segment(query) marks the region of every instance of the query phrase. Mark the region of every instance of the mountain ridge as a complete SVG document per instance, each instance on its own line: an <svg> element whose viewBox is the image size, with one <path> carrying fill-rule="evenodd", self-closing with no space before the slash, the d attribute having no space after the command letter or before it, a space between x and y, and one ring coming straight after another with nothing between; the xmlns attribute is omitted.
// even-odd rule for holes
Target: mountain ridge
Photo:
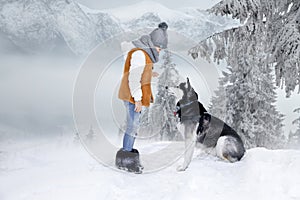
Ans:
<svg viewBox="0 0 300 200"><path fill-rule="evenodd" d="M239 26L236 21L226 18L209 14L196 8L182 9L182 11L170 9L156 2L148 1L143 1L139 3L123 7L100 10L91 9L86 6L71 0L32 0L28 1L22 0L7 0L0 3L0 31L13 43L21 49L29 52L52 51L61 41L65 41L65 43L75 55L85 55L96 46L100 43L123 32L130 31L135 31L147 28L155 28L159 22L166 21L169 26L169 30L175 31L198 42L212 34L223 30L233 26Z"/></svg>

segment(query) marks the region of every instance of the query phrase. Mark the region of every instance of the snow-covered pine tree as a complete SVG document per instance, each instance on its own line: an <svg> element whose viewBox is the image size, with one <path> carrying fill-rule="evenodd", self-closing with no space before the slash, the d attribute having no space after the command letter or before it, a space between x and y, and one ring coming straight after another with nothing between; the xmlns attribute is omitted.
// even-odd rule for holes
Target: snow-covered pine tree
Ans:
<svg viewBox="0 0 300 200"><path fill-rule="evenodd" d="M156 134L156 139L163 140L177 140L181 139L179 131L177 129L177 119L173 112L176 111L176 97L174 93L171 89L179 84L179 74L175 67L176 66L172 61L172 56L170 51L166 50L163 57L164 61L163 65L161 67L163 71L158 80L157 91L154 102L150 109L146 110L141 117L141 126L140 130L145 131L152 132L148 134Z"/></svg>
<svg viewBox="0 0 300 200"><path fill-rule="evenodd" d="M289 147L296 148L300 149L300 114L299 117L292 122L293 124L297 125L297 130L294 132L290 132L289 137ZM299 113L300 113L300 108L298 108L294 110L294 112Z"/></svg>
<svg viewBox="0 0 300 200"><path fill-rule="evenodd" d="M224 58L229 66L229 73L225 74L220 82L224 87L220 86L221 96L214 97L212 101L211 112L222 118L235 129L239 132L244 140L247 147L264 146L270 148L282 147L285 141L282 130L282 124L283 116L275 108L274 103L276 100L275 88L273 84L272 68L275 62L279 62L279 58L273 56L275 51L270 51L271 37L275 37L270 27L274 27L268 20L273 19L272 10L268 10L274 2L273 8L279 5L271 0L270 6L265 0L243 0L239 1L225 0L213 7L211 11L216 13L229 14L236 18L240 19L244 25L214 35L202 41L188 52L195 58L199 55L209 60L212 56L217 63ZM289 87L286 81L286 88L291 88L286 91L288 96L293 88ZM219 112L225 108L225 112ZM279 79L284 79L282 75ZM222 97L225 93L225 99Z"/></svg>
<svg viewBox="0 0 300 200"><path fill-rule="evenodd" d="M80 139L79 132L76 131L74 136L73 139L73 143L75 144L79 144L80 143Z"/></svg>
<svg viewBox="0 0 300 200"><path fill-rule="evenodd" d="M216 116L224 121L226 118L226 95L225 86L224 88L228 75L229 74L223 71L223 77L220 77L219 80L219 84L218 89L214 92L218 95L212 97L211 102L211 103L209 106L209 112L215 116Z"/></svg>
<svg viewBox="0 0 300 200"><path fill-rule="evenodd" d="M93 129L93 127L91 124L89 131L86 135L86 140L91 141L93 140L96 135Z"/></svg>
<svg viewBox="0 0 300 200"><path fill-rule="evenodd" d="M189 51L193 57L197 57L198 54L209 59L211 54L217 62L221 59L230 59L234 53L233 51L236 47L235 41L238 41L234 38L239 35L244 39L246 45L257 42L249 37L252 33L258 37L263 35L265 39L264 43L266 47L263 52L265 56L264 60L273 66L276 74L276 85L281 87L285 86L286 94L288 98L297 86L300 86L300 12L300 0L285 0L281 1L277 0L223 0L210 9L209 11L216 14L229 15L235 19L239 19L243 25L237 28L233 28L217 34L210 38L210 40L205 40ZM216 49L213 49L212 43L216 45ZM262 52L257 51L256 54L261 54ZM300 92L300 87L298 87L298 92Z"/></svg>

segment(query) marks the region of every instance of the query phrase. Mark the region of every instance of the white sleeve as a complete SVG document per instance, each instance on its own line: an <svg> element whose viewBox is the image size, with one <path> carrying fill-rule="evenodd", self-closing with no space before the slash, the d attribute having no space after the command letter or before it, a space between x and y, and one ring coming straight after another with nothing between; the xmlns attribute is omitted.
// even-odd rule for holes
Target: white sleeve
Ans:
<svg viewBox="0 0 300 200"><path fill-rule="evenodd" d="M139 50L133 53L131 59L131 64L129 72L128 81L129 79L129 86L131 94L135 101L141 101L142 97L141 80L142 74L144 70L144 68L146 64L146 59L143 51Z"/></svg>

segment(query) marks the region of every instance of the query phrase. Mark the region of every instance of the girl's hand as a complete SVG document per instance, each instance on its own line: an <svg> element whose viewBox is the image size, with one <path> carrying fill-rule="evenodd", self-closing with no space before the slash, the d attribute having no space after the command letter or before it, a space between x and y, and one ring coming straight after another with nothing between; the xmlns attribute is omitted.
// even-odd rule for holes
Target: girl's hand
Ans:
<svg viewBox="0 0 300 200"><path fill-rule="evenodd" d="M135 112L141 112L142 110L142 105L141 101L136 101L135 104Z"/></svg>

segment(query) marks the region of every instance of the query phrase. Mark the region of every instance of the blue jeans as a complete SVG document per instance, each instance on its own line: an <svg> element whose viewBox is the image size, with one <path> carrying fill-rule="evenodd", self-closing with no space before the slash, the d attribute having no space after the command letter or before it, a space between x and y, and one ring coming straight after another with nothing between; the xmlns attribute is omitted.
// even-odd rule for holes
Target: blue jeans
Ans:
<svg viewBox="0 0 300 200"><path fill-rule="evenodd" d="M131 151L133 147L135 140L136 135L137 137L137 132L139 125L139 119L141 114L140 112L136 112L134 111L135 107L135 104L129 103L131 102L124 101L124 103L126 110L126 129L123 140L123 150L127 151Z"/></svg>

